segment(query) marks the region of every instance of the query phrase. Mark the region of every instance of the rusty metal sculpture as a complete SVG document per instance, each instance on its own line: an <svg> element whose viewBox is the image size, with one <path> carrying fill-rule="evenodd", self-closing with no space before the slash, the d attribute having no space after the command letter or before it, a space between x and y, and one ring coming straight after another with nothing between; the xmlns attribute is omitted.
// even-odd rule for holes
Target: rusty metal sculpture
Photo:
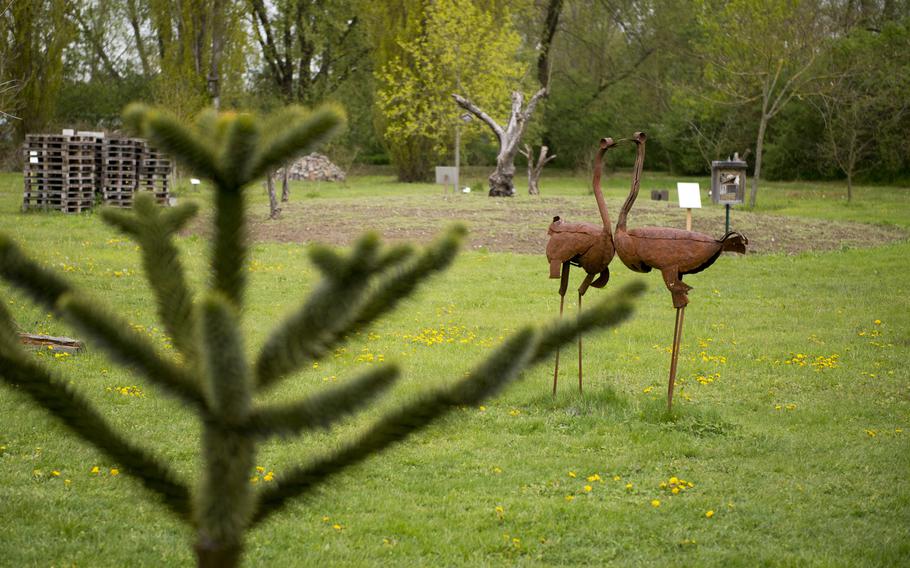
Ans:
<svg viewBox="0 0 910 568"><path fill-rule="evenodd" d="M672 409L672 401L683 322L684 310L688 302L687 293L692 288L682 282L683 275L701 272L713 264L722 252L729 251L744 254L749 240L738 232L728 232L719 239L697 232L661 227L650 227L627 230L626 226L628 214L638 195L645 151L646 134L638 132L632 137L637 146L637 153L630 192L620 212L614 236L616 253L624 264L633 271L645 273L657 268L662 274L665 284L672 296L673 304L677 311L672 350L668 389L668 409Z"/></svg>
<svg viewBox="0 0 910 568"><path fill-rule="evenodd" d="M546 250L546 255L549 262L549 278L560 278L560 318L563 313L565 296L568 286L569 272L572 265L580 267L586 272L586 276L578 290L578 309L580 313L582 302L582 298L589 287L603 288L609 280L609 271L608 266L614 256L614 247L611 226L607 208L600 185L603 157L607 150L616 144L612 138L601 139L593 171L593 189L599 212L603 222L602 226L584 222L568 223L556 215L548 230L549 239ZM578 378L579 391L582 391L583 372L582 367L582 338L578 337ZM559 366L559 351L557 349L553 379L553 396L556 392Z"/></svg>

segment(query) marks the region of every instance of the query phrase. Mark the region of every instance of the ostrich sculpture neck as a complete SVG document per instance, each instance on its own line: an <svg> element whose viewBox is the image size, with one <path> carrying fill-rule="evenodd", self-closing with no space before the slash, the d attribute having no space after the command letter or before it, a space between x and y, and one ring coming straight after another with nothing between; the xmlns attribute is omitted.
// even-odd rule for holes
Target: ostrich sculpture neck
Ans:
<svg viewBox="0 0 910 568"><path fill-rule="evenodd" d="M626 231L627 217L638 195L645 151L645 146L646 136L644 132L636 132L633 138L637 146L637 154L633 172L632 183L630 192L620 211L616 231Z"/></svg>
<svg viewBox="0 0 910 568"><path fill-rule="evenodd" d="M594 167L593 178L593 190L595 198L603 224L605 233L612 237L612 229L608 211L601 187L602 165L603 157L607 150L616 144L612 138L603 138L600 142L600 147L598 151Z"/></svg>

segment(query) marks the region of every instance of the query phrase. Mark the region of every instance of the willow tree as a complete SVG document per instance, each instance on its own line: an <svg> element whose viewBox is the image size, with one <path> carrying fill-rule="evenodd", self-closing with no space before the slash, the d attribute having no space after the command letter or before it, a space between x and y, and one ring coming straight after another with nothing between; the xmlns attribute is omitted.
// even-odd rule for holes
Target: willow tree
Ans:
<svg viewBox="0 0 910 568"><path fill-rule="evenodd" d="M27 133L40 131L47 126L54 113L56 100L63 84L64 72L64 51L75 36L75 31L68 16L69 4L66 0L49 0L44 2L0 1L0 74L0 96L15 93L15 97L4 96L0 101L5 103L1 110L20 119L11 121L15 131L14 140L21 140ZM4 132L6 119L0 122L0 135Z"/></svg>
<svg viewBox="0 0 910 568"><path fill-rule="evenodd" d="M310 295L275 328L255 354L248 350L241 332L248 272L245 221L246 187L289 158L305 150L337 128L341 119L331 108L308 113L292 108L261 120L245 114L206 113L189 129L169 114L139 106L128 109L124 121L199 176L210 180L215 189L209 286L198 296L190 287L173 237L195 216L196 207L189 203L170 209L158 208L149 194L137 196L133 212L106 210L101 217L138 243L157 312L177 354L162 351L87 292L25 254L10 238L0 234L0 277L64 319L113 360L179 400L200 420L201 434L198 440L201 468L193 482L111 423L74 384L21 348L6 302L0 302L0 379L56 416L64 425L120 465L196 533L195 551L199 566L231 568L240 564L246 534L298 497L310 493L338 474L423 428L457 407L475 405L500 390L524 369L544 359L581 332L618 324L632 312L627 296L642 288L626 289L617 302L602 305L540 331L529 327L517 331L465 376L384 414L362 433L279 475L266 487L251 485L257 448L265 442L327 428L367 406L399 378L397 365L379 365L337 386L300 400L260 403L253 396L268 391L337 349L346 339L395 308L422 283L451 264L464 231L456 227L420 253L408 246L383 247L375 235L364 235L347 254L317 245L310 249L311 260L322 275Z"/></svg>
<svg viewBox="0 0 910 568"><path fill-rule="evenodd" d="M382 33L396 32L393 40L386 39L377 51L377 57L387 58L379 62L376 78L379 84L376 100L384 140L401 181L428 180L434 166L449 153L461 112L451 103L451 92L462 93L493 115L505 114L508 108L503 93L507 93L517 85L525 70L518 60L521 39L511 26L508 11L504 8L494 10L478 8L472 0L439 0L434 2L408 2L401 16L384 13L402 8L394 3L374 7L373 27L382 27ZM479 126L467 125L467 133L478 132ZM385 22L393 22L399 27L386 30Z"/></svg>

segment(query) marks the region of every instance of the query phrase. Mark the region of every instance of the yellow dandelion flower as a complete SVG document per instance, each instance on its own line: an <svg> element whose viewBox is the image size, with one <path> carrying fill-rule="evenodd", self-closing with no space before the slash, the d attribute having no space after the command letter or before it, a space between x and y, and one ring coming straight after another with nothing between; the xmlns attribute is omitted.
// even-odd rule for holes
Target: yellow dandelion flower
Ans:
<svg viewBox="0 0 910 568"><path fill-rule="evenodd" d="M672 485L678 484L679 483L679 479L678 478L674 476L669 479L669 483Z"/></svg>
<svg viewBox="0 0 910 568"><path fill-rule="evenodd" d="M337 531L339 531L343 530L343 526L340 524L336 523L332 525L332 528Z"/></svg>
<svg viewBox="0 0 910 568"><path fill-rule="evenodd" d="M494 466L492 471L493 471L494 474L501 474L503 470L499 467L498 466Z"/></svg>
<svg viewBox="0 0 910 568"><path fill-rule="evenodd" d="M576 497L573 495L567 495L566 494L565 499L567 502L571 502Z"/></svg>
<svg viewBox="0 0 910 568"><path fill-rule="evenodd" d="M265 468L262 466L256 466L255 470L256 468L257 473L262 474L265 472Z"/></svg>
<svg viewBox="0 0 910 568"><path fill-rule="evenodd" d="M614 481L619 481L621 480L621 476L619 475L614 475L613 478Z"/></svg>
<svg viewBox="0 0 910 568"><path fill-rule="evenodd" d="M661 482L659 485L660 488L662 489L666 489L667 487L667 483L665 482Z"/></svg>
<svg viewBox="0 0 910 568"><path fill-rule="evenodd" d="M487 407L482 405L478 407L480 412L485 412L487 409Z"/></svg>
<svg viewBox="0 0 910 568"><path fill-rule="evenodd" d="M650 502L652 506L652 507L656 508L660 507L661 503L659 500L655 499Z"/></svg>
<svg viewBox="0 0 910 568"><path fill-rule="evenodd" d="M60 472L59 470L52 470L51 475L54 477L59 477L61 473Z"/></svg>
<svg viewBox="0 0 910 568"><path fill-rule="evenodd" d="M710 519L711 518L714 516L715 512L713 510L709 510L705 513L705 517Z"/></svg>
<svg viewBox="0 0 910 568"><path fill-rule="evenodd" d="M680 492L680 488L678 487L673 487L671 490L672 494L676 495L677 494Z"/></svg>
<svg viewBox="0 0 910 568"><path fill-rule="evenodd" d="M633 483L630 482L626 484L625 487L628 490L632 490L633 488Z"/></svg>
<svg viewBox="0 0 910 568"><path fill-rule="evenodd" d="M70 479L64 479L64 484L67 488L71 486L72 482Z"/></svg>
<svg viewBox="0 0 910 568"><path fill-rule="evenodd" d="M100 470L99 466L96 465L91 468L90 473L96 475L100 473Z"/></svg>
<svg viewBox="0 0 910 568"><path fill-rule="evenodd" d="M272 471L269 471L268 473L263 476L263 480L267 482L269 482L273 480L274 479L274 475Z"/></svg>
<svg viewBox="0 0 910 568"><path fill-rule="evenodd" d="M586 477L587 481L591 482L600 481L601 479L599 475L600 474L593 474L593 475Z"/></svg>
<svg viewBox="0 0 910 568"><path fill-rule="evenodd" d="M590 485L585 485L583 489L584 489L585 492L591 492L593 489L594 488Z"/></svg>
<svg viewBox="0 0 910 568"><path fill-rule="evenodd" d="M644 388L642 392L646 394L651 392L653 390L653 386L649 386L645 388Z"/></svg>
<svg viewBox="0 0 910 568"><path fill-rule="evenodd" d="M119 475L120 472L118 468L111 468L109 473L110 473L111 476L115 476Z"/></svg>
<svg viewBox="0 0 910 568"><path fill-rule="evenodd" d="M882 321L879 319L877 319L872 322L876 325L881 325Z"/></svg>
<svg viewBox="0 0 910 568"><path fill-rule="evenodd" d="M495 512L498 518L501 520L504 518L504 508L501 506L496 506L495 508Z"/></svg>
<svg viewBox="0 0 910 568"><path fill-rule="evenodd" d="M870 429L866 429L865 431L867 435L871 437L875 437L877 434L878 433L874 430Z"/></svg>
<svg viewBox="0 0 910 568"><path fill-rule="evenodd" d="M576 478L577 475L576 472L572 471L569 471L568 474L568 476L572 478Z"/></svg>
<svg viewBox="0 0 910 568"><path fill-rule="evenodd" d="M330 519L330 517L326 515L325 514L322 518L322 521L328 523Z"/></svg>

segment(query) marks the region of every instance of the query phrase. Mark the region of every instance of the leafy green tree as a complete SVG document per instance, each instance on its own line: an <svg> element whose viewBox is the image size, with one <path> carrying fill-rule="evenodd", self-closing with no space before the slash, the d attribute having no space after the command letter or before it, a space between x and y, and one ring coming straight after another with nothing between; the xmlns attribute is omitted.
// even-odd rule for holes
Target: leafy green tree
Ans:
<svg viewBox="0 0 910 568"><path fill-rule="evenodd" d="M815 92L823 72L816 64L829 36L829 21L821 16L820 3L809 0L774 0L758 3L747 0L734 0L727 2L703 1L699 7L699 22L703 32L696 50L705 64L704 77L714 99L738 107L747 107L759 112L755 143L754 172L749 202L751 207L755 206L761 174L764 142L769 123L795 98Z"/></svg>
<svg viewBox="0 0 910 568"><path fill-rule="evenodd" d="M240 325L246 287L245 186L337 130L341 116L329 107L309 113L291 107L260 120L248 114L203 113L193 128L186 128L170 114L137 105L126 110L124 122L184 163L189 170L212 181L216 191L209 288L198 298L191 292L173 237L197 212L192 204L161 210L149 194L136 196L135 211L105 210L103 219L134 239L140 246L144 268L163 324L178 355L163 354L121 319L56 273L29 259L11 239L0 234L0 277L70 323L115 360L182 401L201 420L201 473L192 485L159 457L151 454L113 427L74 386L21 348L5 303L0 301L0 379L55 415L70 429L121 465L196 533L195 550L199 567L234 567L240 563L246 533L294 499L317 488L333 476L429 425L452 409L476 404L499 391L524 369L551 356L556 349L584 331L615 325L632 314L628 296L641 291L640 284L625 288L617 301L581 313L577 320L557 322L541 331L526 327L508 338L468 375L385 414L360 436L280 475L263 490L249 483L258 444L327 427L367 406L398 378L396 365L379 366L339 386L302 400L270 404L256 404L254 394L266 391L332 351L348 337L390 311L429 277L447 267L455 256L464 229L455 228L419 254L409 246L383 247L375 235L364 235L347 255L319 245L311 249L310 257L323 276L309 297L272 332L253 360L248 360Z"/></svg>
<svg viewBox="0 0 910 568"><path fill-rule="evenodd" d="M404 19L398 21L397 33L393 44L379 44L376 57L385 57L378 66L376 104L380 114L383 137L401 181L427 180L434 166L448 153L460 112L450 97L453 92L461 93L493 116L506 116L509 110L506 94L518 87L527 66L518 61L520 38L511 26L507 10L498 16L494 10L482 10L471 0L408 1ZM397 8L392 5L378 7L378 14L373 16L375 26L395 19L387 12ZM481 125L469 125L466 133L477 132Z"/></svg>
<svg viewBox="0 0 910 568"><path fill-rule="evenodd" d="M253 30L265 67L263 71L271 88L277 88L283 101L312 103L323 100L356 72L368 54L363 27L359 16L360 0L333 0L318 2L307 0L286 0L268 3L264 0L247 0L253 24Z"/></svg>
<svg viewBox="0 0 910 568"><path fill-rule="evenodd" d="M851 202L854 177L859 173L877 165L876 155L889 143L907 149L905 130L910 109L907 95L910 91L910 18L903 22L888 24L879 32L857 29L836 44L828 56L830 67L838 69L838 74L821 94L813 100L824 123L824 137L820 147L822 154L845 175L847 186L847 200Z"/></svg>

